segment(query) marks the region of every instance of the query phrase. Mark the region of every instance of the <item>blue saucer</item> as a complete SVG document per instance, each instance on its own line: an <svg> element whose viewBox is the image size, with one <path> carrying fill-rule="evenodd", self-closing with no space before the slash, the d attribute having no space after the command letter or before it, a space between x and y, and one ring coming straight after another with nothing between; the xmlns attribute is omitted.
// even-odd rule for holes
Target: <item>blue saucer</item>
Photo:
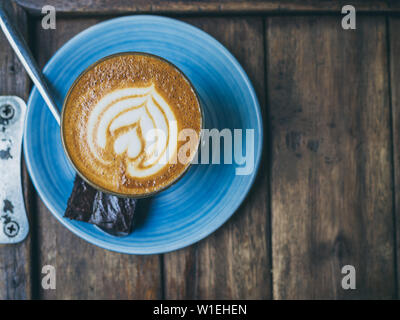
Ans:
<svg viewBox="0 0 400 320"><path fill-rule="evenodd" d="M114 237L87 223L72 221L63 217L72 188L75 174L62 149L59 127L36 89L32 90L29 100L24 136L24 154L32 181L44 203L56 218L72 232L91 243L113 251L132 254L153 254L171 251L190 245L206 237L222 225L232 215L242 202L254 181L261 156L262 142L262 119L256 94L246 74L235 58L216 40L202 31L188 24L169 18L139 15L113 19L96 25L77 35L60 48L44 68L44 73L55 91L57 104L61 106L68 89L83 70L101 58L118 52L137 51L152 53L165 58L179 67L188 77L198 91L204 111L205 128L254 129L255 146L254 155L254 171L249 175L235 175L236 164L226 164L192 165L186 175L177 183L165 191L149 199L139 200L139 224L133 233L125 237Z"/></svg>

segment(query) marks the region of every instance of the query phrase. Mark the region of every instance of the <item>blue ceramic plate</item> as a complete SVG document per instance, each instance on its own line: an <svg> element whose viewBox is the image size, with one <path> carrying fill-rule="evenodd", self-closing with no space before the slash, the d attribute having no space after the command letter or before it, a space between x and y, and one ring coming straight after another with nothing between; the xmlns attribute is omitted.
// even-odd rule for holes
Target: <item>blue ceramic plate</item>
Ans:
<svg viewBox="0 0 400 320"><path fill-rule="evenodd" d="M244 199L254 180L260 159L262 144L262 121L259 105L253 88L246 74L235 58L216 40L202 31L188 24L169 18L142 15L117 18L95 25L71 39L53 56L44 69L44 73L55 91L57 103L61 106L68 89L83 70L99 59L114 53L129 51L139 51L151 53L163 57L178 66L188 77L198 91L203 108L206 128L255 129L254 170L250 175L235 175L236 164L193 165L180 181L162 193L149 199L139 201L139 224L133 233L125 237L110 236L95 226L63 218L69 196L72 190L75 173L62 150L59 128L35 87L29 98L24 140L24 153L30 175L41 198L55 217L72 232L91 243L113 251L134 254L152 254L172 251L192 244L202 239L220 227L235 211Z"/></svg>

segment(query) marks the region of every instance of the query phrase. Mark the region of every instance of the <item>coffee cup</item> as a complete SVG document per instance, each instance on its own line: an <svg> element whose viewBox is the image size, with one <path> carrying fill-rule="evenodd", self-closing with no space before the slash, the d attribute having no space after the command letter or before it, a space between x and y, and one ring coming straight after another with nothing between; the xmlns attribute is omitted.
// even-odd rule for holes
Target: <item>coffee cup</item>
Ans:
<svg viewBox="0 0 400 320"><path fill-rule="evenodd" d="M100 191L121 197L140 198L151 196L165 190L179 180L187 171L199 147L200 135L203 124L203 115L198 94L190 81L178 67L163 58L152 54L140 52L124 52L105 57L88 67L73 83L64 100L61 116L61 134L64 150L71 164L83 180Z"/></svg>

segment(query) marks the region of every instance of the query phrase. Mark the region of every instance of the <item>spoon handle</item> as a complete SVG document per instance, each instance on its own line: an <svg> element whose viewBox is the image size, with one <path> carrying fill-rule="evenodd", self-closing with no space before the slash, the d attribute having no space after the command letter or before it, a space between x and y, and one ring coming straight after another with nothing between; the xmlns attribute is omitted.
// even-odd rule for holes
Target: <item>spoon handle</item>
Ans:
<svg viewBox="0 0 400 320"><path fill-rule="evenodd" d="M0 26L11 46L27 72L43 98L57 122L60 126L60 114L56 104L53 99L45 80L30 50L21 34L14 26L4 8L4 3L2 0L0 6Z"/></svg>

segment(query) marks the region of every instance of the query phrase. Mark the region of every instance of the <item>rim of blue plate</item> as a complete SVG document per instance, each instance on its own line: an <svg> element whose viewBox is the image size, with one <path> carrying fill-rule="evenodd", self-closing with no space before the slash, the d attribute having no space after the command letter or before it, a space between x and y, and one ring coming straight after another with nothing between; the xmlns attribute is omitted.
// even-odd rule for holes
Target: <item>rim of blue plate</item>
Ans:
<svg viewBox="0 0 400 320"><path fill-rule="evenodd" d="M104 249L120 253L141 255L160 254L169 252L181 249L191 245L207 237L223 225L237 210L244 201L253 185L258 173L262 155L263 141L263 126L261 110L258 99L253 86L246 73L235 57L230 52L228 49L212 36L198 28L189 24L169 17L150 15L133 15L110 19L92 26L75 35L59 48L46 64L42 71L45 74L59 55L62 55L62 51L67 50L75 45L80 39L97 30L124 20L141 19L165 22L191 30L193 32L203 40L211 41L219 50L232 64L240 75L247 88L256 111L254 117L256 118L259 131L259 142L257 146L254 170L249 182L243 191L235 206L232 209L230 213L223 216L219 215L215 220L213 225L206 232L200 233L189 239L180 239L178 244L173 244L167 245L162 249L149 251L132 248L121 247L94 237L84 232L67 222L67 219L57 214L57 211L45 197L45 191L41 188L32 166L26 145L25 140L27 133L28 122L27 120L30 113L29 105L31 104L35 93L39 95L35 85L32 89L27 104L28 108L24 125L24 139L23 146L25 162L33 184L40 197L45 205L56 219L64 226L73 233L88 242Z"/></svg>

